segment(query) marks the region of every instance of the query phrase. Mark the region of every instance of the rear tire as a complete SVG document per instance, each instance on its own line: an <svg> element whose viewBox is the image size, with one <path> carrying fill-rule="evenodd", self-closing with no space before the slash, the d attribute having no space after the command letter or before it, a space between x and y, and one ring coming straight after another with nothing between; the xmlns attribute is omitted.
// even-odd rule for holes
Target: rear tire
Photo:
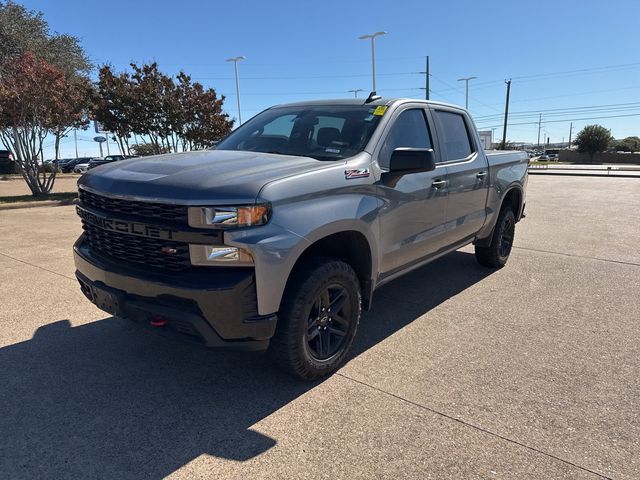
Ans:
<svg viewBox="0 0 640 480"><path fill-rule="evenodd" d="M478 262L485 266L493 268L502 268L506 263L512 250L515 233L515 216L512 210L508 207L502 209L498 217L492 236L490 245L486 247L475 246L475 255Z"/></svg>
<svg viewBox="0 0 640 480"><path fill-rule="evenodd" d="M269 352L272 359L279 367L304 380L314 380L331 373L343 364L353 341L361 314L361 292L357 276L351 267L342 261L329 259L316 259L307 267L299 269L291 280L283 301L275 334L270 343Z"/></svg>

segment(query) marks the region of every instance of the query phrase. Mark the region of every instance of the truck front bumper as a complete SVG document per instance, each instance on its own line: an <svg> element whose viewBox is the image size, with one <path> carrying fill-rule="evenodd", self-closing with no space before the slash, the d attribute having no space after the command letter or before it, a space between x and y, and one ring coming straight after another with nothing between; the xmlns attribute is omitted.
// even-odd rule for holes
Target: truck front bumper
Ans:
<svg viewBox="0 0 640 480"><path fill-rule="evenodd" d="M145 325L154 330L209 347L245 350L265 350L268 346L269 340L274 334L277 318L276 314L259 316L257 312L255 278L253 268L219 268L203 267L180 273L155 273L136 267L123 266L98 255L93 254L81 236L74 246L74 257L76 272L82 291L87 298L107 313Z"/></svg>

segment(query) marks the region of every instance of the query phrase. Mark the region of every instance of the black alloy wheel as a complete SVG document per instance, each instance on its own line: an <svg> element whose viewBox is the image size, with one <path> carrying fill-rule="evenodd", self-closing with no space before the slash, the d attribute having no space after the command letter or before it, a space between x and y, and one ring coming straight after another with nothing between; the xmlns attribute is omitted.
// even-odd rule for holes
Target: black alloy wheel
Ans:
<svg viewBox="0 0 640 480"><path fill-rule="evenodd" d="M329 286L317 296L310 311L306 336L307 347L311 356L318 361L325 361L329 359L341 350L346 342L352 316L350 310L351 302L349 298L349 292L342 285L334 284Z"/></svg>

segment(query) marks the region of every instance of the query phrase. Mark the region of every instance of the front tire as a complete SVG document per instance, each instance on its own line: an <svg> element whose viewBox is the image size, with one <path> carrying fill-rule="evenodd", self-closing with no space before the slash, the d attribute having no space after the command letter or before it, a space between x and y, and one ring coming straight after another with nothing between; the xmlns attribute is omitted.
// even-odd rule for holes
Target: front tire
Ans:
<svg viewBox="0 0 640 480"><path fill-rule="evenodd" d="M291 280L283 301L275 334L270 343L269 354L276 364L293 375L305 380L313 380L332 373L343 364L353 341L361 314L361 292L357 276L351 267L342 261L329 259L319 259L312 262L308 267L299 269Z"/></svg>
<svg viewBox="0 0 640 480"><path fill-rule="evenodd" d="M475 255L478 262L485 266L493 268L502 268L506 263L512 250L515 233L515 216L513 212L510 208L503 208L500 213L493 232L490 245L486 247L475 246Z"/></svg>

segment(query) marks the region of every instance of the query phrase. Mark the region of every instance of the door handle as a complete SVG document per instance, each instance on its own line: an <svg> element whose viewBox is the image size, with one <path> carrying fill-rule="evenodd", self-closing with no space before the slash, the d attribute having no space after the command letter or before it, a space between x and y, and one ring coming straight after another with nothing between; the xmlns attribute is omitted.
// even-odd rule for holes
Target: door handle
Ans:
<svg viewBox="0 0 640 480"><path fill-rule="evenodd" d="M476 176L479 179L483 179L487 174L487 172L478 172Z"/></svg>
<svg viewBox="0 0 640 480"><path fill-rule="evenodd" d="M438 189L445 186L447 182L445 181L447 180L434 180L432 183L432 187L436 189Z"/></svg>

